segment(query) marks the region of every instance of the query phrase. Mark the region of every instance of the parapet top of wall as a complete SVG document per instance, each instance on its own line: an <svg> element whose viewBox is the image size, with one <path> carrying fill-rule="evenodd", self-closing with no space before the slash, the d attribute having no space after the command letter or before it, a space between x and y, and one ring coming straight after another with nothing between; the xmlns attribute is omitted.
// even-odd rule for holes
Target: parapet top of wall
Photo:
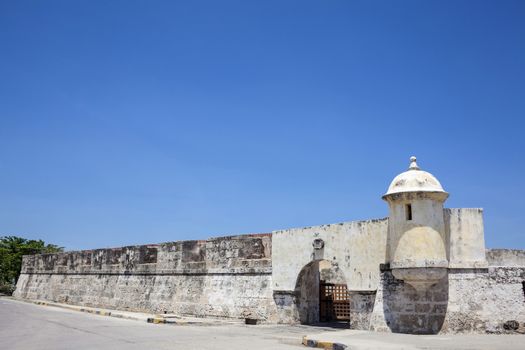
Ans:
<svg viewBox="0 0 525 350"><path fill-rule="evenodd" d="M250 272L271 272L271 251L272 235L268 234L243 235L213 238L206 240L170 242L159 244L68 252L64 253L24 256L23 260L22 273L113 273L117 274L150 273L202 273L225 272L241 273Z"/></svg>
<svg viewBox="0 0 525 350"><path fill-rule="evenodd" d="M509 249L486 249L486 255L489 266L494 266L517 267L525 267L525 250Z"/></svg>
<svg viewBox="0 0 525 350"><path fill-rule="evenodd" d="M487 268L487 263L485 253L484 226L483 219L483 210L480 208L446 208L444 211L444 219L445 223L447 256L449 261L449 268Z"/></svg>

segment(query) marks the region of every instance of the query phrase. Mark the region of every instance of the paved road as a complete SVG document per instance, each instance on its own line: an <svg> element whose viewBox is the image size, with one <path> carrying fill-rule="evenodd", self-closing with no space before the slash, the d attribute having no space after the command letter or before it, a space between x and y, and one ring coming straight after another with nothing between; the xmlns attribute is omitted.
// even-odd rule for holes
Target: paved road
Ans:
<svg viewBox="0 0 525 350"><path fill-rule="evenodd" d="M344 343L350 345L351 350L375 350L379 349L398 350L413 350L417 349L436 350L462 350L525 349L525 335L435 335L421 336L401 334L392 334L361 331L339 330L305 326L227 325L200 326L196 325L177 326L171 325L155 325L137 321L101 316L63 309L36 305L8 299L0 298L0 350L59 350L63 349L72 350L94 349L129 350L141 349L200 350L220 349L237 350L267 350L272 349L295 350L308 349L300 345L303 335L307 335L312 339Z"/></svg>
<svg viewBox="0 0 525 350"><path fill-rule="evenodd" d="M273 326L220 325L216 326L189 326L155 325L141 322L94 315L50 307L41 306L0 298L0 350L40 350L51 349L56 350L65 349L69 350L96 349L126 350L167 349L173 350L180 349L188 350L229 349L234 350L285 349L296 350L305 349L300 343L302 338L308 331L303 327Z"/></svg>

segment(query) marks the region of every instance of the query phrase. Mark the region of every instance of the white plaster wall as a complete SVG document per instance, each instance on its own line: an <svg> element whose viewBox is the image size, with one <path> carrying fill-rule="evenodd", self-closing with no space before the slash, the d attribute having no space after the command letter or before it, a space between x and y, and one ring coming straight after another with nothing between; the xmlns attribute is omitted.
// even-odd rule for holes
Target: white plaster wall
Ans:
<svg viewBox="0 0 525 350"><path fill-rule="evenodd" d="M476 208L456 208L452 209L445 209L445 225L448 244L449 268L484 268L488 266L485 254L485 243L484 238L483 213L482 209Z"/></svg>
<svg viewBox="0 0 525 350"><path fill-rule="evenodd" d="M319 262L319 274L320 274L319 278L326 283L341 284L346 284L346 281L344 275L336 262L334 265L331 261L323 260Z"/></svg>
<svg viewBox="0 0 525 350"><path fill-rule="evenodd" d="M291 291L295 289L296 281L301 269L311 261L325 259L337 264L345 276L349 290L358 290L369 291L377 289L379 278L379 264L385 263L387 227L387 219L351 222L276 231L273 232L272 247L272 273L273 289L279 291L287 290ZM312 244L317 237L324 241L324 248L315 254Z"/></svg>
<svg viewBox="0 0 525 350"><path fill-rule="evenodd" d="M447 262L445 242L445 232L443 212L443 203L432 198L416 198L408 197L408 198L392 200L389 201L390 216L389 221L389 258L392 268L448 266ZM412 208L412 220L406 220L406 204L411 204Z"/></svg>

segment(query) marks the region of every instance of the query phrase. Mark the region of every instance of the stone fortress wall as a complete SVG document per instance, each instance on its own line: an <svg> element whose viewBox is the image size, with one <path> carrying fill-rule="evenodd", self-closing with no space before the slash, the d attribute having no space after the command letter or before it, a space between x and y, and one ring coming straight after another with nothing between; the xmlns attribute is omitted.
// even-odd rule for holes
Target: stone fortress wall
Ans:
<svg viewBox="0 0 525 350"><path fill-rule="evenodd" d="M487 268L461 268L449 269L448 275L423 293L419 293L403 281L395 278L387 266L381 270L381 282L376 295L368 329L377 331L419 334L454 333L525 333L525 261L521 261L518 265L500 265L501 261L489 259ZM487 256L498 255L501 249L487 250ZM523 254L524 251L513 251L517 254Z"/></svg>
<svg viewBox="0 0 525 350"><path fill-rule="evenodd" d="M271 288L271 233L217 238L199 241L185 241L161 244L38 255L24 257L22 271L15 293L16 297L33 300L45 300L87 306L159 313L171 313L202 317L237 318L245 317L268 318L275 312Z"/></svg>
<svg viewBox="0 0 525 350"><path fill-rule="evenodd" d="M525 250L490 249L486 252L488 267L484 269L456 269L449 272L448 308L444 326L450 330L461 329L466 332L482 332L497 333L518 331L525 334Z"/></svg>
<svg viewBox="0 0 525 350"><path fill-rule="evenodd" d="M525 251L495 249L485 250L482 210L477 208L454 208L443 210L445 231L446 255L449 265L447 276L424 292L418 292L411 286L393 276L388 263L387 252L388 219L381 219L276 231L273 235L272 277L274 294L282 319L287 320L286 315L295 315L295 319L312 319L311 315L301 317L301 289L314 288L311 286L300 286L297 276L308 273L308 267L315 261L331 262L333 268L341 271L349 290L351 307L351 328L389 332L418 333L461 332L510 332L519 330L513 328L518 323L520 331L525 328ZM317 239L322 239L324 244L321 249L313 249L312 242Z"/></svg>
<svg viewBox="0 0 525 350"><path fill-rule="evenodd" d="M368 329L379 331L424 334L469 332L482 333L525 332L525 250L485 249L482 209L444 209L448 267L447 275L426 291L418 291L403 281L395 278L388 264L381 265L380 280Z"/></svg>
<svg viewBox="0 0 525 350"><path fill-rule="evenodd" d="M313 282L320 275L347 284L351 298L351 328L413 333L459 332L505 332L516 326L508 321L516 321L519 329L525 321L525 251L503 250L484 250L482 212L478 209L445 209L445 224L449 249L447 253L451 267L447 278L422 295L392 275L386 263L386 246L388 218L276 231L271 234L230 236L199 241L185 241L161 244L38 255L24 257L22 271L15 294L19 298L60 302L87 306L159 313L173 313L183 316L230 318L253 318L270 323L295 323L315 320L319 310L313 307L318 290ZM312 241L322 239L322 248L314 247ZM308 270L318 262L321 270Z"/></svg>
<svg viewBox="0 0 525 350"><path fill-rule="evenodd" d="M379 265L385 261L385 250L388 219L375 219L373 220L359 221L274 231L272 235L272 287L279 323L316 323L319 319L319 284L319 273L329 277L335 283L345 282L352 295L350 313L354 315L354 328L362 329L369 326L361 320L362 310L371 293L375 293L379 280Z"/></svg>
<svg viewBox="0 0 525 350"><path fill-rule="evenodd" d="M202 241L185 241L150 245L25 256L20 277L14 297L32 300L45 300L87 306L159 313L174 313L183 316L232 318L255 318L262 322L279 323L297 323L302 321L300 294L301 271L315 262L322 262L324 267L321 272L325 279L331 278L335 282L346 282L352 290L371 292L377 288L379 264L384 261L387 219L380 219L318 226L296 229L276 231L271 234L245 235L215 238ZM316 251L312 246L312 240L318 238L326 241L324 248ZM314 270L310 277L319 277ZM309 294L315 296L316 292L310 289ZM357 303L356 308L362 307Z"/></svg>

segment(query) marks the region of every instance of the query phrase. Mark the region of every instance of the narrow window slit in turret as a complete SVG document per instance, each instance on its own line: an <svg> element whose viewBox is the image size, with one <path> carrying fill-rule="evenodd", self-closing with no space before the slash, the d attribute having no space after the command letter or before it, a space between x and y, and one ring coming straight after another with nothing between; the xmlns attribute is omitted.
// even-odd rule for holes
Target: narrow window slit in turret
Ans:
<svg viewBox="0 0 525 350"><path fill-rule="evenodd" d="M406 211L406 219L407 221L411 221L412 219L412 208L411 204L406 204L405 213Z"/></svg>

